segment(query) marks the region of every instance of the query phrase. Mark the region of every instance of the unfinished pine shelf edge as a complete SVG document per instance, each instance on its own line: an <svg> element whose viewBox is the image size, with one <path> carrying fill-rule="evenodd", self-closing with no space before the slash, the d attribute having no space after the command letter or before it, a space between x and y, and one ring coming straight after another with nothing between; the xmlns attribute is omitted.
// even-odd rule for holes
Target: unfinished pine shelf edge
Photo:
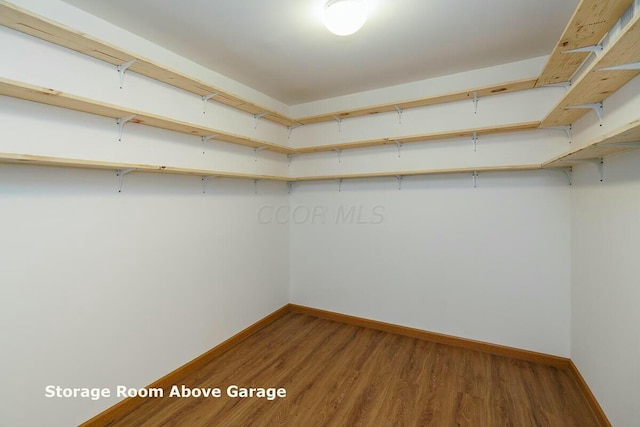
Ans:
<svg viewBox="0 0 640 427"><path fill-rule="evenodd" d="M294 150L284 146L206 127L179 121L169 118L151 114L80 97L51 89L36 86L0 77L0 94L11 97L107 117L117 120L122 128L126 122L130 122L192 135L199 136L205 141L213 139L239 145L247 146L256 149L265 149L284 154L292 154Z"/></svg>
<svg viewBox="0 0 640 427"><path fill-rule="evenodd" d="M229 178L278 181L289 181L288 177L270 175L254 174L204 169L187 168L171 166L127 163L101 161L44 156L24 154L8 153L0 153L0 163L11 164L74 168L137 172L146 172L170 174L200 176L204 177L213 176L223 178Z"/></svg>
<svg viewBox="0 0 640 427"><path fill-rule="evenodd" d="M0 24L15 30L98 59L123 68L118 69L122 78L126 71L131 71L195 94L205 99L214 101L253 115L257 118L263 118L284 126L294 126L299 124L293 119L225 91L219 88L171 69L102 41L63 25L32 13L7 2L0 0Z"/></svg>
<svg viewBox="0 0 640 427"><path fill-rule="evenodd" d="M566 83L571 79L591 53L587 51L573 51L597 45L633 2L633 0L582 0L578 6L553 51L535 86L538 87Z"/></svg>
<svg viewBox="0 0 640 427"><path fill-rule="evenodd" d="M296 154L305 154L319 152L324 152L348 149L353 149L397 144L399 149L402 144L461 138L468 137L476 140L481 136L538 129L540 125L539 121L528 122L493 126L459 130L447 131L408 136L381 138L370 140L349 142L336 144L312 146L294 149Z"/></svg>
<svg viewBox="0 0 640 427"><path fill-rule="evenodd" d="M506 93L530 89L534 88L537 78L530 78L499 84L475 88L467 90L448 93L433 96L400 101L329 113L305 117L296 119L297 122L305 125L323 122L327 122L368 115L395 111L401 114L404 110L408 109L459 101L466 100L478 101L479 98Z"/></svg>
<svg viewBox="0 0 640 427"><path fill-rule="evenodd" d="M572 124L590 110L595 110L602 122L603 117L602 106L602 101L622 87L640 73L640 67L636 66L640 59L640 11L636 11L632 19L600 55L594 60L580 77L572 85L564 96L542 122L541 127L565 126ZM633 65L628 69L624 68L630 64Z"/></svg>
<svg viewBox="0 0 640 427"><path fill-rule="evenodd" d="M640 148L640 118L599 137L594 141L587 145L573 150L556 157L544 163L542 167L549 168L567 168L581 163L587 161L598 161L603 158L626 151Z"/></svg>

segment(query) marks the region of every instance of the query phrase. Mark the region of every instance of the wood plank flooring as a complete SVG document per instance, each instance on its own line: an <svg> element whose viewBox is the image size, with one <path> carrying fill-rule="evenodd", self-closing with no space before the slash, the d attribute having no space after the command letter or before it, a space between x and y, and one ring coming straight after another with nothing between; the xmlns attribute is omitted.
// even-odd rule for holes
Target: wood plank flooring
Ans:
<svg viewBox="0 0 640 427"><path fill-rule="evenodd" d="M183 398L169 397L150 399L130 413L113 422L110 426L376 426L554 426L599 426L598 422L568 370L448 346L289 312L284 316L223 354L203 369L179 382L188 387L218 387L222 389L222 398ZM230 398L226 396L226 387L233 384L243 387L285 387L288 397L271 401L261 398Z"/></svg>

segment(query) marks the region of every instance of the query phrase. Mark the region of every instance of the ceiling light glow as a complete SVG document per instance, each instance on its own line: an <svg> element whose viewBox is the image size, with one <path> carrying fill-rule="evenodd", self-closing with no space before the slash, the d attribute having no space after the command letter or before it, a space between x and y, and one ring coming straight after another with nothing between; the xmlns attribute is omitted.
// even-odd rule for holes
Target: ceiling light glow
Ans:
<svg viewBox="0 0 640 427"><path fill-rule="evenodd" d="M324 23L328 30L337 35L342 36L348 36L358 31L363 26L367 19L367 6L365 0L328 0L325 5L324 10Z"/></svg>

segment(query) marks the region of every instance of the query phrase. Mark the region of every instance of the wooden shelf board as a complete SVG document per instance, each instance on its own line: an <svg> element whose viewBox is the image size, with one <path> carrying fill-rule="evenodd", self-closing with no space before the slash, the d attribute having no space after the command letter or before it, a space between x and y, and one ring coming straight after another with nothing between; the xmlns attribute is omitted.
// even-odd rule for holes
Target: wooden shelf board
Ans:
<svg viewBox="0 0 640 427"><path fill-rule="evenodd" d="M7 2L0 0L0 24L13 29L90 56L115 65L120 65L136 59L135 63L129 67L129 70L195 94L200 96L220 92L213 100L251 114L267 113L263 118L285 126L293 126L298 124L295 120L239 97L223 91L219 88L158 64L154 62L94 38L65 26L32 13Z"/></svg>
<svg viewBox="0 0 640 427"><path fill-rule="evenodd" d="M640 142L640 118L630 123L604 135L588 145L573 150L556 157L543 164L544 167L568 167L577 164L582 160L591 160L605 157L622 152L634 149L633 147L615 145L622 143L631 143Z"/></svg>
<svg viewBox="0 0 640 427"><path fill-rule="evenodd" d="M300 177L289 179L292 181L315 181L345 179L357 179L376 178L404 176L433 175L453 174L490 172L525 171L542 169L541 164L534 164L532 165L516 165L502 166L480 167L451 168L447 169L417 170L386 172L362 173L328 175L316 176Z"/></svg>
<svg viewBox="0 0 640 427"><path fill-rule="evenodd" d="M640 62L640 13L636 13L632 20L610 44L604 52L596 59L570 88L565 95L542 122L541 127L547 127L560 126L572 124L590 110L586 109L564 109L571 106L601 102L639 74L640 70L601 71L600 69L625 64Z"/></svg>
<svg viewBox="0 0 640 427"><path fill-rule="evenodd" d="M467 137L472 138L475 131L477 136L530 130L539 128L540 122L526 122L513 124L452 131L441 132L409 136L384 138L364 141L360 141L318 146L313 146L295 149L296 153L302 154L318 152L325 152L335 150L350 149L388 145L394 145L396 140L401 143L407 143L422 142Z"/></svg>
<svg viewBox="0 0 640 427"><path fill-rule="evenodd" d="M265 175L253 174L186 168L158 165L123 163L77 159L10 153L0 153L0 163L42 166L48 166L74 168L108 170L121 170L132 169L137 172L150 172L157 173L202 176L210 176L245 179L254 179L284 181L289 181L288 177Z"/></svg>
<svg viewBox="0 0 640 427"><path fill-rule="evenodd" d="M483 97L529 89L534 88L537 78L509 82L498 85L494 85L428 97L383 104L355 109L347 110L295 119L302 124L310 124L324 122L334 121L335 117L342 118L349 118L379 113L396 111L396 106L403 109L408 109L433 105L464 100L472 100L475 91L478 97Z"/></svg>
<svg viewBox="0 0 640 427"><path fill-rule="evenodd" d="M564 53L566 51L598 44L631 4L634 0L582 0L578 6L551 55L537 82L536 87L552 84L568 82L588 57L589 53L580 52L572 53Z"/></svg>
<svg viewBox="0 0 640 427"><path fill-rule="evenodd" d="M74 110L116 119L133 115L137 115L130 122L203 137L216 134L216 140L255 148L260 147L279 153L292 154L295 150L284 146L206 127L179 121L164 117L83 98L57 91L7 79L0 77L0 94L12 97Z"/></svg>

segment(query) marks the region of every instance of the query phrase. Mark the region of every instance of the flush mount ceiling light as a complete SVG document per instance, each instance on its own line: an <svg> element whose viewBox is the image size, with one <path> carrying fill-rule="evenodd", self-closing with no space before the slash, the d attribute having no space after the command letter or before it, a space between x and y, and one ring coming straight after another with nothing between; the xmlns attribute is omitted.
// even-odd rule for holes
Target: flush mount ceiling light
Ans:
<svg viewBox="0 0 640 427"><path fill-rule="evenodd" d="M328 30L337 35L342 36L350 35L358 31L364 24L367 18L367 5L365 0L329 0L325 3L324 12L324 23Z"/></svg>

